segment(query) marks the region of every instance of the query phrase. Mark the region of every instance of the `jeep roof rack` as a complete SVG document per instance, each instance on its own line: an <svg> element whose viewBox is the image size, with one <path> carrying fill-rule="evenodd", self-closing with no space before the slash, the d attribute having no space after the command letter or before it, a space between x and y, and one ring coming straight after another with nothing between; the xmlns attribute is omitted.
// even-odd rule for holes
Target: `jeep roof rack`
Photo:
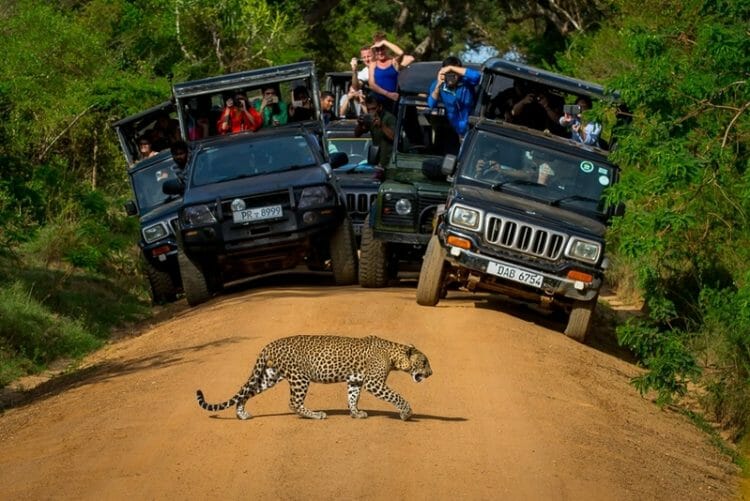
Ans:
<svg viewBox="0 0 750 501"><path fill-rule="evenodd" d="M552 87L572 94L585 95L599 99L611 99L619 102L619 94L615 91L610 91L598 84L574 78L534 67L522 63L500 58L489 58L482 66L483 72L488 72L514 78L518 78Z"/></svg>

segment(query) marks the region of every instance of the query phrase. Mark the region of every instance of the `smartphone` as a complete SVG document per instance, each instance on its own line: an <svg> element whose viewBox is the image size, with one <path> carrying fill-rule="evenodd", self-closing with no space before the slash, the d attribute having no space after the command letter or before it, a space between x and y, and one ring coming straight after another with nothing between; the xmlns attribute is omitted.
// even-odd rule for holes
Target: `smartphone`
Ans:
<svg viewBox="0 0 750 501"><path fill-rule="evenodd" d="M292 103L293 107L299 107L303 106L304 102L300 100L293 100Z"/></svg>

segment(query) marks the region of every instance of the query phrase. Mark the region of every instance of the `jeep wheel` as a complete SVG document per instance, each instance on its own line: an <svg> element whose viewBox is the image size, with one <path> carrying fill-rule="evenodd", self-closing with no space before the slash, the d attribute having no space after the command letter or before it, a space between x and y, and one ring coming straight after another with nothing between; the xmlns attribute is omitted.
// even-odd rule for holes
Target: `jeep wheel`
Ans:
<svg viewBox="0 0 750 501"><path fill-rule="evenodd" d="M142 258L144 271L148 279L151 288L152 302L155 304L162 304L175 301L177 296L177 288L170 274L160 270L155 267L145 258Z"/></svg>
<svg viewBox="0 0 750 501"><path fill-rule="evenodd" d="M597 304L597 297L590 301L577 301L573 304L565 331L565 335L579 342L584 342L590 326L593 314Z"/></svg>
<svg viewBox="0 0 750 501"><path fill-rule="evenodd" d="M350 285L356 283L357 277L357 258L356 239L350 219L346 216L331 237L329 245L330 246L331 266L335 284L338 285Z"/></svg>
<svg viewBox="0 0 750 501"><path fill-rule="evenodd" d="M195 306L208 300L212 294L207 280L202 269L190 259L181 251L178 254L178 261L183 282L183 286L187 302L191 306Z"/></svg>
<svg viewBox="0 0 750 501"><path fill-rule="evenodd" d="M381 288L386 286L388 281L388 271L387 248L386 243L375 238L373 230L370 223L368 215L363 225L360 248L359 282L362 287L371 288Z"/></svg>
<svg viewBox="0 0 750 501"><path fill-rule="evenodd" d="M417 303L424 306L435 306L439 301L442 295L446 267L445 262L445 251L441 245L437 236L433 235L430 240L426 250L421 268L417 289Z"/></svg>

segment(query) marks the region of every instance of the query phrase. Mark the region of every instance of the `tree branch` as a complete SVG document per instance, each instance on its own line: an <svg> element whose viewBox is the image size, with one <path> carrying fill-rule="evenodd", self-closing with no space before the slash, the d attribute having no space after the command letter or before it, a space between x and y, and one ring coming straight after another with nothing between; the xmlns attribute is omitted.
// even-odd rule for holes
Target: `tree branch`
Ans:
<svg viewBox="0 0 750 501"><path fill-rule="evenodd" d="M43 150L37 157L37 161L40 162L42 161L49 151L54 145L67 131L71 129L76 122L80 120L83 116L96 106L96 103L90 105L80 113L58 134Z"/></svg>

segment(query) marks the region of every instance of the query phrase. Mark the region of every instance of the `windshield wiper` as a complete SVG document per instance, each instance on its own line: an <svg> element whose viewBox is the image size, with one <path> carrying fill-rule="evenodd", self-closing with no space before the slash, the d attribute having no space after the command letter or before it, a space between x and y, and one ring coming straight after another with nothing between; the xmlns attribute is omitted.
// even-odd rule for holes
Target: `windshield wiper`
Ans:
<svg viewBox="0 0 750 501"><path fill-rule="evenodd" d="M496 191L500 190L504 186L510 184L518 184L526 186L545 186L537 182L523 179L512 179L504 181L492 185L492 189Z"/></svg>
<svg viewBox="0 0 750 501"><path fill-rule="evenodd" d="M580 195L570 195L560 198L556 199L550 202L550 206L559 206L562 202L571 200L576 201L583 201L590 202L598 204L600 200Z"/></svg>

